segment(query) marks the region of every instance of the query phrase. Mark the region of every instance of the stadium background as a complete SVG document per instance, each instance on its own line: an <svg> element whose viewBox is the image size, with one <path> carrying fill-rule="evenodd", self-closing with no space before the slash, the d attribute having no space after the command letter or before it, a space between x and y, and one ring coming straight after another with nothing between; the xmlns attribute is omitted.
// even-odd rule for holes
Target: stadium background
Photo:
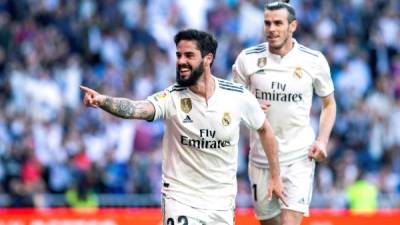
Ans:
<svg viewBox="0 0 400 225"><path fill-rule="evenodd" d="M102 0L0 0L0 208L45 208L86 205L92 207L159 207L160 199L161 153L162 122L151 123L139 121L117 119L98 110L82 107L79 85L83 84L109 95L140 99L171 84L175 78L175 47L172 36L180 29L188 27L207 30L215 34L220 43L212 72L219 77L230 79L231 65L241 49L263 41L263 0ZM372 198L379 208L400 208L400 2L396 0L294 0L290 3L295 7L300 25L295 35L297 40L307 46L322 51L330 63L338 109L338 115L329 146L330 158L317 166L314 194L312 208L345 209L350 208L348 191L360 177L378 194L376 199ZM251 196L247 178L247 137L244 131L239 154L237 206L241 208L251 207ZM316 97L312 113L312 124L317 128L320 103ZM84 204L74 197L76 193L89 196Z"/></svg>

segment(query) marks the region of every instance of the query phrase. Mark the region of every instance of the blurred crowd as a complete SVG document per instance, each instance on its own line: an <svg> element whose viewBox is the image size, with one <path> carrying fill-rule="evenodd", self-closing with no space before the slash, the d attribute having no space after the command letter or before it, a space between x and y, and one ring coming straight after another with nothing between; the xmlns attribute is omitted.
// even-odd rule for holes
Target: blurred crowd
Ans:
<svg viewBox="0 0 400 225"><path fill-rule="evenodd" d="M212 73L222 78L231 79L231 66L239 52L244 48L264 41L263 28L263 6L266 0L64 0L0 0L0 197L0 206L5 207L43 207L52 206L42 197L46 194L80 193L103 194L127 194L159 195L161 182L161 140L163 133L162 121L152 123L115 118L97 109L83 108L79 86L82 84L109 95L141 100L154 92L165 88L175 81L175 47L172 36L180 29L189 27L210 31L218 38L219 45ZM349 208L348 189L362 178L378 191L377 203L380 208L400 207L400 44L400 2L396 0L292 0L292 4L296 10L299 27L295 36L300 43L323 52L330 63L338 107L337 120L329 147L331 155L327 161L318 165L312 206L320 208ZM247 138L243 130L238 171L238 207L247 207L252 204L247 178ZM320 103L315 97L312 121L317 128ZM74 199L73 195L66 194L66 199Z"/></svg>

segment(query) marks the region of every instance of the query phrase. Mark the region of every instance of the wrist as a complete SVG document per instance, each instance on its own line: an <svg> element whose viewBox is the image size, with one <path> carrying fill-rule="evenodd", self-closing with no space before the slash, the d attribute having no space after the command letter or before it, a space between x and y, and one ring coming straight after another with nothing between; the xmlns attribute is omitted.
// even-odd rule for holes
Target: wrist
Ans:
<svg viewBox="0 0 400 225"><path fill-rule="evenodd" d="M99 95L98 100L99 105L100 107L105 105L107 98L110 98L108 96L104 95Z"/></svg>
<svg viewBox="0 0 400 225"><path fill-rule="evenodd" d="M270 178L273 179L279 179L280 178L280 174L281 173L277 172L270 171Z"/></svg>
<svg viewBox="0 0 400 225"><path fill-rule="evenodd" d="M315 142L320 145L322 145L322 147L323 147L327 146L328 142L328 140L321 138L317 138Z"/></svg>

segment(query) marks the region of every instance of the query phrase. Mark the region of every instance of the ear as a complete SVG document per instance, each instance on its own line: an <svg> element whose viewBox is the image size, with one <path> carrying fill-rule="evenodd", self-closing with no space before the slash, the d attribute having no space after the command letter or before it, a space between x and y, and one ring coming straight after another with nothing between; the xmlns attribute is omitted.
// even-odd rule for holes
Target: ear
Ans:
<svg viewBox="0 0 400 225"><path fill-rule="evenodd" d="M210 53L206 55L204 59L204 61L205 65L210 66L213 60L214 59L213 54Z"/></svg>
<svg viewBox="0 0 400 225"><path fill-rule="evenodd" d="M297 23L298 25L297 20L292 21L289 25L289 29L291 33L294 33L295 32L297 28Z"/></svg>

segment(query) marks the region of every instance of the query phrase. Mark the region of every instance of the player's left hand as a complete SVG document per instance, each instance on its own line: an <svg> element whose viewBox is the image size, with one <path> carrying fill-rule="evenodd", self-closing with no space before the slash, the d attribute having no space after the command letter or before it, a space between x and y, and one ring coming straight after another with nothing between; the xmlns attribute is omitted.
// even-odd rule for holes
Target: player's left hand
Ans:
<svg viewBox="0 0 400 225"><path fill-rule="evenodd" d="M285 206L288 206L286 198L284 195L283 189L283 185L282 181L280 177L276 178L270 178L268 182L268 194L267 192L268 201L270 201L272 200L272 196L274 195L279 199L280 199Z"/></svg>
<svg viewBox="0 0 400 225"><path fill-rule="evenodd" d="M264 102L260 102L261 109L264 111L265 114L271 105L271 102L269 101L262 101Z"/></svg>
<svg viewBox="0 0 400 225"><path fill-rule="evenodd" d="M313 159L314 159L319 162L325 160L327 157L326 144L324 144L318 141L315 141L312 145L309 151L308 156L310 160Z"/></svg>

